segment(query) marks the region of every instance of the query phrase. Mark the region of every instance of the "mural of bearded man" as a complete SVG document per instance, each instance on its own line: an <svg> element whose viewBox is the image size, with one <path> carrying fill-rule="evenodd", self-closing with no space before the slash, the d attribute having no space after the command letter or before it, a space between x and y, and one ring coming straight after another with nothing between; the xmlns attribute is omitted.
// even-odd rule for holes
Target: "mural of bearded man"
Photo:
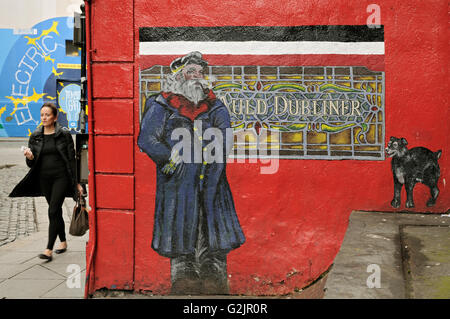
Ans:
<svg viewBox="0 0 450 319"><path fill-rule="evenodd" d="M171 294L228 294L227 267L227 253L245 243L245 238L237 216L231 191L226 176L226 158L233 145L233 134L227 134L230 130L230 118L227 108L214 94L205 78L204 72L207 68L207 63L199 52L191 52L185 56L175 59L170 66L172 73L165 79L160 93L147 99L137 145L156 163L157 179L152 247L158 254L171 259ZM182 143L178 141L177 136L183 138Z"/></svg>

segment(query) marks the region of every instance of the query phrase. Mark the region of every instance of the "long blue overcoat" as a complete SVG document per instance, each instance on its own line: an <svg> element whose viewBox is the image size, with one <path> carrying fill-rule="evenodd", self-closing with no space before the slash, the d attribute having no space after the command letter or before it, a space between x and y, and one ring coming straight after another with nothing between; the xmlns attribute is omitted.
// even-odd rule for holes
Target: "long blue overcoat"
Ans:
<svg viewBox="0 0 450 319"><path fill-rule="evenodd" d="M162 169L170 160L172 147L180 141L171 139L172 131L177 128L185 128L191 134L193 147L195 139L200 140L203 148L212 141L202 138L204 131L211 127L220 129L223 136L223 151L226 158L227 147L233 142L231 138L226 138L226 128L230 128L230 119L227 107L217 98L207 112L202 113L195 118L197 125L201 120L201 129L197 128L191 119L181 114L177 108L171 106L163 96L160 94L147 100L137 144L156 164L157 182L152 248L162 256L171 257L194 253L198 233L199 213L202 206L206 223L206 231L210 251L220 251L226 253L244 244L245 238L237 217L231 191L226 176L226 160L207 164L204 160L197 163L183 163L184 167L171 175L164 173Z"/></svg>

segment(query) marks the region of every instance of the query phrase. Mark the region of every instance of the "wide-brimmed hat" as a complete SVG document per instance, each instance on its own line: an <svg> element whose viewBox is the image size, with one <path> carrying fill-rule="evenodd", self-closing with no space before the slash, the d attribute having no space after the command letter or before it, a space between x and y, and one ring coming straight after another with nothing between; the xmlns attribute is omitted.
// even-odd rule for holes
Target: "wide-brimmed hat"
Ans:
<svg viewBox="0 0 450 319"><path fill-rule="evenodd" d="M195 52L191 52L184 56L176 59L170 64L170 68L172 72L172 73L176 73L183 69L186 65L191 64L196 64L202 66L204 69L208 64L208 62L202 59L202 54L197 51L193 51Z"/></svg>

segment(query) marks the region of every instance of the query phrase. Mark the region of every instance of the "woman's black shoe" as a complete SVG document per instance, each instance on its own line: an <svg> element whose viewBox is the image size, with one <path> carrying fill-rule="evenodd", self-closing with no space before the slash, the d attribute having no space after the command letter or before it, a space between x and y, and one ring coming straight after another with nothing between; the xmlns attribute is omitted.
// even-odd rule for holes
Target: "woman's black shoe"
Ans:
<svg viewBox="0 0 450 319"><path fill-rule="evenodd" d="M59 249L55 250L55 253L58 254L64 253L67 249L68 248L62 248L64 249Z"/></svg>
<svg viewBox="0 0 450 319"><path fill-rule="evenodd" d="M44 259L50 261L52 260L52 256L48 256L44 254L40 254L37 256L41 259Z"/></svg>

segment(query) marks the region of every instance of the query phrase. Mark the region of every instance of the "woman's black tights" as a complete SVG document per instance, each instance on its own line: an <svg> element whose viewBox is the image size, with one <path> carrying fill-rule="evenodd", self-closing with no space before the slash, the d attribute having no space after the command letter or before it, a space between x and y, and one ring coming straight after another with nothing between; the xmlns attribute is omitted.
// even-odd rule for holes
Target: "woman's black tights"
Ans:
<svg viewBox="0 0 450 319"><path fill-rule="evenodd" d="M63 175L61 176L40 176L40 186L49 206L48 212L49 222L49 228L47 249L52 250L57 237L59 236L60 241L62 242L66 241L65 230L65 226L63 218L63 212L62 207L69 184L69 179Z"/></svg>

